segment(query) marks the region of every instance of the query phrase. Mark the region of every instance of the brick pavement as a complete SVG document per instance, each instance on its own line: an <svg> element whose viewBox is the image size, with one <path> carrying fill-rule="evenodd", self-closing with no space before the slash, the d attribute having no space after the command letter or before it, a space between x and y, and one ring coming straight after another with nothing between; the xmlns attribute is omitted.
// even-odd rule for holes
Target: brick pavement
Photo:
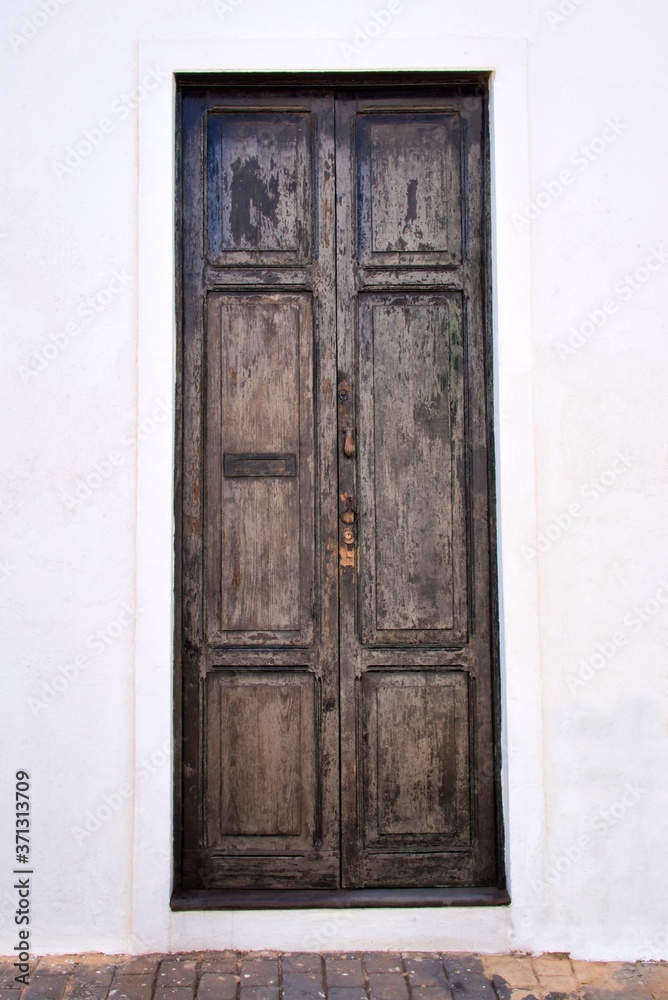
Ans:
<svg viewBox="0 0 668 1000"><path fill-rule="evenodd" d="M0 1000L622 1000L668 1000L668 964L572 962L567 956L482 956L446 953L349 953L345 954L200 952L180 955L111 956L91 954L40 958L31 963L30 984L18 987L11 958L0 959Z"/></svg>

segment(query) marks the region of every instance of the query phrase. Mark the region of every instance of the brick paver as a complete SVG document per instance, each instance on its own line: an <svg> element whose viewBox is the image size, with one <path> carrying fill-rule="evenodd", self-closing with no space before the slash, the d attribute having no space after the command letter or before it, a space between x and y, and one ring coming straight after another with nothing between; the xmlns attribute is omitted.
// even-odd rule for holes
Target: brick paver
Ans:
<svg viewBox="0 0 668 1000"><path fill-rule="evenodd" d="M368 975L369 993L371 1000L409 1000L408 986L407 981L402 974L390 973L372 973Z"/></svg>
<svg viewBox="0 0 668 1000"><path fill-rule="evenodd" d="M282 982L283 1000L309 1000L314 997L325 997L321 970L317 972L286 972L284 968Z"/></svg>
<svg viewBox="0 0 668 1000"><path fill-rule="evenodd" d="M154 986L154 977L148 976L131 974L127 975L118 975L117 973L112 981L111 988L108 995L109 1000L151 1000Z"/></svg>
<svg viewBox="0 0 668 1000"><path fill-rule="evenodd" d="M0 958L0 1000L668 1000L668 964L572 961L566 955L507 955L487 956L447 953L286 953L238 953L227 951L172 955L76 955L47 957L31 961L29 986L15 982L17 972L10 957Z"/></svg>
<svg viewBox="0 0 668 1000"><path fill-rule="evenodd" d="M561 1000L559 994L577 997L578 987L570 960L566 956L547 955L534 958L533 963L544 996L553 1000Z"/></svg>
<svg viewBox="0 0 668 1000"><path fill-rule="evenodd" d="M39 969L40 974L63 975L69 975L78 964L78 957L71 955L65 955L61 956L46 956L40 960Z"/></svg>
<svg viewBox="0 0 668 1000"><path fill-rule="evenodd" d="M194 986L157 986L154 994L155 1000L193 1000L194 994Z"/></svg>
<svg viewBox="0 0 668 1000"><path fill-rule="evenodd" d="M265 986L247 987L241 986L240 995L241 1000L279 1000L279 991L278 987Z"/></svg>
<svg viewBox="0 0 668 1000"><path fill-rule="evenodd" d="M13 964L8 961L0 962L0 989L13 989L18 987L15 978L17 971Z"/></svg>
<svg viewBox="0 0 668 1000"><path fill-rule="evenodd" d="M357 957L350 957L346 955L325 955L327 988L338 987L348 988L365 986L364 973L361 959Z"/></svg>
<svg viewBox="0 0 668 1000"><path fill-rule="evenodd" d="M293 953L282 956L282 966L283 974L292 973L309 973L321 976L323 963L321 955L310 953Z"/></svg>
<svg viewBox="0 0 668 1000"><path fill-rule="evenodd" d="M403 958L408 979L414 995L417 988L438 988L442 989L447 986L446 974L441 957L437 955L406 953Z"/></svg>
<svg viewBox="0 0 668 1000"><path fill-rule="evenodd" d="M159 955L139 955L119 962L117 969L118 975L136 975L153 976L156 974L159 963L163 956Z"/></svg>
<svg viewBox="0 0 668 1000"><path fill-rule="evenodd" d="M343 988L333 987L327 991L327 997L331 1000L367 1000L367 994L364 987L352 988Z"/></svg>
<svg viewBox="0 0 668 1000"><path fill-rule="evenodd" d="M243 957L241 961L241 988L278 986L278 958L258 957ZM258 996L257 1000L262 1000Z"/></svg>
<svg viewBox="0 0 668 1000"><path fill-rule="evenodd" d="M239 964L239 957L235 952L224 951L226 952L206 953L200 962L201 974L212 973L237 975Z"/></svg>
<svg viewBox="0 0 668 1000"><path fill-rule="evenodd" d="M61 1000L62 997L68 984L68 976L61 974L51 974L48 972L40 973L39 968L36 973L32 978L28 986L21 991L21 997L25 1000Z"/></svg>
<svg viewBox="0 0 668 1000"><path fill-rule="evenodd" d="M194 987L197 976L197 962L190 960L176 959L170 960L169 959L161 961L157 981L157 987Z"/></svg>
<svg viewBox="0 0 668 1000"><path fill-rule="evenodd" d="M239 980L237 976L229 973L217 973L205 972L201 977L199 984L197 995L197 1000L236 1000L238 984Z"/></svg>
<svg viewBox="0 0 668 1000"><path fill-rule="evenodd" d="M487 976L481 959L473 955L446 955L443 960L446 971L454 996L458 1000L496 1000L495 992Z"/></svg>
<svg viewBox="0 0 668 1000"><path fill-rule="evenodd" d="M416 986L411 988L411 992L412 1000L453 1000L453 995L452 991L448 985L442 984L443 985L423 986Z"/></svg>
<svg viewBox="0 0 668 1000"><path fill-rule="evenodd" d="M539 985L538 980L531 958L519 956L483 956L482 962L486 972L498 992L501 987L512 990L526 991L537 990Z"/></svg>
<svg viewBox="0 0 668 1000"><path fill-rule="evenodd" d="M78 965L71 978L68 993L69 1000L106 1000L115 972L115 967L111 965L104 965L97 967L83 963Z"/></svg>
<svg viewBox="0 0 668 1000"><path fill-rule="evenodd" d="M401 955L384 952L377 952L373 953L365 953L363 957L363 961L367 974L377 973L382 974L384 973L389 974L396 973L403 974L404 970Z"/></svg>

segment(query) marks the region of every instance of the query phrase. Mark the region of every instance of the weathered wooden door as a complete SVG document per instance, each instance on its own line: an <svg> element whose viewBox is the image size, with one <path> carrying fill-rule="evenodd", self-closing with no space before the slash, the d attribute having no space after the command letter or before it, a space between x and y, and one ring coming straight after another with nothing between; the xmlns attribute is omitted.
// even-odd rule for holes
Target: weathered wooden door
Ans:
<svg viewBox="0 0 668 1000"><path fill-rule="evenodd" d="M407 80L403 83L331 80L182 83L179 100L182 351L179 357L180 447L177 459L177 720L176 905L256 905L447 902L447 890L469 886L470 902L504 902L498 794L490 379L486 278L485 87L480 83Z"/></svg>

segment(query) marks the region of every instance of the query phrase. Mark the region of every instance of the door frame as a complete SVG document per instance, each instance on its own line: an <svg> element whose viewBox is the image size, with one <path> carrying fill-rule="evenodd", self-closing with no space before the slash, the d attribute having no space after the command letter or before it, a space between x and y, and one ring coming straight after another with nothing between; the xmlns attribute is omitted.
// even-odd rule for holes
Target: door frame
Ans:
<svg viewBox="0 0 668 1000"><path fill-rule="evenodd" d="M176 348L174 508L174 734L173 889L170 902L172 910L287 908L391 906L485 906L506 905L511 901L506 887L504 857L504 832L501 781L501 713L498 608L498 578L496 548L496 483L494 437L494 377L492 323L492 245L490 195L491 171L489 123L489 72L451 73L324 72L299 74L266 72L250 74L177 74L175 120L175 228ZM378 90L400 86L408 90L442 86L455 89L459 85L478 88L482 93L483 122L481 143L483 210L482 343L485 357L484 390L485 401L488 508L487 534L490 566L489 589L493 746L496 886L470 887L328 889L195 889L183 887L182 839L184 827L183 785L186 780L179 751L184 733L182 642L182 524L185 516L182 475L185 461L184 426L185 393L184 358L186 329L183 311L187 290L183 282L184 256L184 187L181 165L184 148L181 107L182 96L189 88L216 87L242 88L246 91L278 90L282 87L341 89Z"/></svg>
<svg viewBox="0 0 668 1000"><path fill-rule="evenodd" d="M174 74L182 71L203 73L220 66L243 73L290 67L291 73L346 68L337 39L292 39L278 49L271 38L225 39L215 34L206 39L143 39L138 42L137 86L145 74L156 67L167 81L138 107L138 381L137 416L140 427L157 408L166 418L157 432L140 436L137 451L137 511L136 588L142 611L136 622L134 694L135 740L133 751L136 768L132 907L127 939L142 949L217 947L347 948L354 946L390 948L397 945L397 922L369 924L368 915L350 912L333 921L317 910L305 912L295 921L261 912L240 914L208 913L205 926L195 912L170 915L168 903L171 877L172 781L169 766L152 768L147 780L144 763L171 743L173 602L173 399L176 319L173 306L174 244ZM530 197L526 40L520 37L457 37L438 31L413 38L379 38L364 59L396 71L441 68L491 71L492 220L497 433L496 437L503 735L503 783L507 868L513 891L513 906L490 911L448 909L415 911L399 936L405 947L430 950L445 938L453 949L505 950L512 931L511 910L519 915L537 903L532 883L541 877L546 863L545 843L540 661L537 566L525 562L520 548L536 536L536 515L531 326L531 250L528 227L520 230L512 219Z"/></svg>

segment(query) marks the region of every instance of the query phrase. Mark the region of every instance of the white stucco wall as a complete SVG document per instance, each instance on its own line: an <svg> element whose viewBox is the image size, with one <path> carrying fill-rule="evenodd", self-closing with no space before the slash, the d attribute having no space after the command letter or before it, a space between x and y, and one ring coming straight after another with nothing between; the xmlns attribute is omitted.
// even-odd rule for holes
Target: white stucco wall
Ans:
<svg viewBox="0 0 668 1000"><path fill-rule="evenodd" d="M306 0L119 0L112 5L76 0L8 0L1 13L4 214L1 219L4 449L0 578L3 638L0 803L0 953L14 947L13 777L19 767L32 774L33 945L36 952L162 950L210 947L311 949L380 948L560 951L597 959L668 958L668 670L668 602L666 433L668 206L666 198L666 7L657 0L448 0L405 0L376 37L364 27L383 0L316 5ZM500 587L502 607L505 813L511 907L492 909L170 913L171 763L171 540L173 333L173 71L205 69L492 68Z"/></svg>

